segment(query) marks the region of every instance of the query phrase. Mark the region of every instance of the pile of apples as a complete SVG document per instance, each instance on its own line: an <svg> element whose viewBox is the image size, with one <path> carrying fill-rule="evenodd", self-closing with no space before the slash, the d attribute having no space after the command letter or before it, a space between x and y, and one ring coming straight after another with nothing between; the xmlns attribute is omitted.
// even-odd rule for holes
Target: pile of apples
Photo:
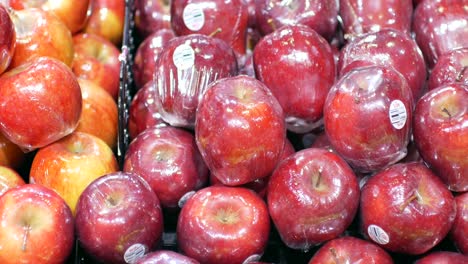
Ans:
<svg viewBox="0 0 468 264"><path fill-rule="evenodd" d="M346 0L131 0L49 1L4 0L0 6L1 27L0 126L3 141L0 150L0 263L165 263L241 264L246 263L468 263L468 20L467 0L386 0L368 1ZM120 63L130 63L133 78L130 103L124 114L125 130L131 141L121 154L116 147ZM133 18L135 49L127 62L122 40L125 15ZM116 155L125 156L119 165ZM83 251L83 257L72 248Z"/></svg>

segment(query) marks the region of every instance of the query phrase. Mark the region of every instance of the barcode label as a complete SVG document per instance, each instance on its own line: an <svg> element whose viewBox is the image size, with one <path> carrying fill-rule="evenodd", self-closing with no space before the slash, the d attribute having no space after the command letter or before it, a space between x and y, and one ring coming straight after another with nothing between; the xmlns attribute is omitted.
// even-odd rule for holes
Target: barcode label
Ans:
<svg viewBox="0 0 468 264"><path fill-rule="evenodd" d="M389 110L389 115L390 121L394 128L398 129L402 129L405 125L407 121L407 113L406 108L402 101L398 100L395 100L391 102Z"/></svg>
<svg viewBox="0 0 468 264"><path fill-rule="evenodd" d="M134 244L127 249L124 254L124 261L127 263L132 264L137 262L137 260L138 260L144 256L146 252L146 246L142 244L136 243L138 244Z"/></svg>
<svg viewBox="0 0 468 264"><path fill-rule="evenodd" d="M184 8L183 13L183 19L184 23L188 29L192 31L196 31L200 30L203 26L205 22L205 18L204 13L202 9L199 5L194 3L190 3Z"/></svg>
<svg viewBox="0 0 468 264"><path fill-rule="evenodd" d="M173 56L173 62L177 69L182 70L188 69L194 65L195 57L195 53L193 49L190 45L186 44L182 44L177 47L174 51Z"/></svg>
<svg viewBox="0 0 468 264"><path fill-rule="evenodd" d="M389 243L389 237L387 233L380 227L376 225L369 225L367 231L370 238L375 242L379 244L384 245Z"/></svg>

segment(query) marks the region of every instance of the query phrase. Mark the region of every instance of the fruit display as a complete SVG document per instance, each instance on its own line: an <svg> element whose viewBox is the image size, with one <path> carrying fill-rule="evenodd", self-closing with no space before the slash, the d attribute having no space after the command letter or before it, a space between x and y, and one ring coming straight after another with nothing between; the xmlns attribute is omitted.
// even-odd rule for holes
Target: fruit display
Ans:
<svg viewBox="0 0 468 264"><path fill-rule="evenodd" d="M132 264L141 263L258 264L394 263L405 264L445 263L468 264L468 2L464 0L280 0L40 0L0 0L0 187L0 263Z"/></svg>

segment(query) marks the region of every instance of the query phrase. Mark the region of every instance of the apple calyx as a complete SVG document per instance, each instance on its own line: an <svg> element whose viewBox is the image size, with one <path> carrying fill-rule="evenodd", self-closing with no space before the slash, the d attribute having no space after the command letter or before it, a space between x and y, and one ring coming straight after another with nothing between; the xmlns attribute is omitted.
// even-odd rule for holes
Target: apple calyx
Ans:
<svg viewBox="0 0 468 264"><path fill-rule="evenodd" d="M221 223L226 224L233 224L238 222L239 220L239 215L237 211L235 211L230 207L226 209L221 209L217 211L215 218Z"/></svg>
<svg viewBox="0 0 468 264"><path fill-rule="evenodd" d="M213 37L218 34L222 32L222 30L219 26L217 29L212 32L207 36L212 37Z"/></svg>

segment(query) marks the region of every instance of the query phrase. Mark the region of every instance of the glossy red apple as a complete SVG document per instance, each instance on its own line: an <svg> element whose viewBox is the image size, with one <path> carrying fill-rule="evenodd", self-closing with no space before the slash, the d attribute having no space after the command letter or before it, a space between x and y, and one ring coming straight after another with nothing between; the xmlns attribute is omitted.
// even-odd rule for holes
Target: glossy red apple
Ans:
<svg viewBox="0 0 468 264"><path fill-rule="evenodd" d="M143 39L148 37L152 33L162 29L170 29L171 27L170 5L171 1L165 0L134 0L134 15L135 27L140 35Z"/></svg>
<svg viewBox="0 0 468 264"><path fill-rule="evenodd" d="M9 140L2 134L4 133L0 133L0 166L7 166L18 169L22 165L26 158L26 154L20 147Z"/></svg>
<svg viewBox="0 0 468 264"><path fill-rule="evenodd" d="M15 27L16 37L16 45L14 54L9 68L14 68L27 61L42 56L48 56L59 60L71 67L73 60L73 56L74 50L71 32L64 23L57 16L50 12L39 8L28 8L23 10L11 11L10 14Z"/></svg>
<svg viewBox="0 0 468 264"><path fill-rule="evenodd" d="M72 69L76 76L80 78L92 81L104 89L116 100L118 95L119 87L120 62L119 59L120 51L116 46L105 38L95 34L84 33L73 36L74 54L74 59Z"/></svg>
<svg viewBox="0 0 468 264"><path fill-rule="evenodd" d="M411 130L411 123L413 104L411 90L403 76L396 71L389 67L375 65L357 68L342 76L330 91L325 102L324 115L325 132L334 150L342 157L358 172L370 172L379 170L402 159L406 156Z"/></svg>
<svg viewBox="0 0 468 264"><path fill-rule="evenodd" d="M11 189L0 197L0 236L0 262L6 264L28 263L43 264L57 264L64 263L69 255L71 254L74 241L74 220L70 209L61 197L53 191L40 185L28 184L15 188Z"/></svg>
<svg viewBox="0 0 468 264"><path fill-rule="evenodd" d="M82 32L96 34L101 36L118 46L121 44L123 37L124 24L125 16L125 9L126 1L116 0L92 0L90 14L84 27Z"/></svg>
<svg viewBox="0 0 468 264"><path fill-rule="evenodd" d="M279 28L286 25L301 24L305 25L311 28L328 40L330 40L334 34L338 23L337 19L339 8L339 1L335 0L309 0L305 1L299 0L291 0L287 1L275 0L259 0L255 2L256 6L255 10L256 20L256 26L263 35L270 33Z"/></svg>
<svg viewBox="0 0 468 264"><path fill-rule="evenodd" d="M267 193L267 197L269 212L275 226L282 240L288 247L305 251L323 242L336 238L348 228L355 216L359 205L359 186L355 174L346 162L336 154L323 149L309 148L297 152L281 162L270 178Z"/></svg>
<svg viewBox="0 0 468 264"><path fill-rule="evenodd" d="M236 54L241 55L246 53L246 36L248 20L248 11L247 6L243 0L229 0L221 1L199 0L172 0L170 9L171 23L172 28L177 36L193 34L193 33L213 36L222 40L229 44Z"/></svg>
<svg viewBox="0 0 468 264"><path fill-rule="evenodd" d="M135 53L132 69L134 77L135 84L137 89L139 89L149 81L153 80L155 77L155 72L156 62L159 55L163 49L171 39L175 38L174 32L170 29L165 28L156 31L147 36L139 45Z"/></svg>
<svg viewBox="0 0 468 264"><path fill-rule="evenodd" d="M9 167L0 165L0 196L10 189L20 186L25 184L25 181L17 171Z"/></svg>
<svg viewBox="0 0 468 264"><path fill-rule="evenodd" d="M309 27L302 25L291 25L282 27L260 40L255 47L253 55L253 60L255 71L255 76L268 87L279 101L284 111L288 130L298 133L308 132L321 124L323 113L323 108L326 97L335 80L335 65L331 48L325 39Z"/></svg>
<svg viewBox="0 0 468 264"><path fill-rule="evenodd" d="M389 253L377 245L368 241L356 237L348 236L337 238L329 241L319 248L308 263L309 264L356 263L369 263L390 264L394 263Z"/></svg>
<svg viewBox="0 0 468 264"><path fill-rule="evenodd" d="M457 208L457 212L456 217L450 232L451 239L460 252L466 255L468 254L468 196L468 192L466 192L455 196L455 200Z"/></svg>
<svg viewBox="0 0 468 264"><path fill-rule="evenodd" d="M415 8L413 16L412 27L414 32L415 38L425 57L429 67L433 67L441 55L456 49L464 47L468 47L468 19L467 21L468 11L465 1L449 0L430 0L423 1Z"/></svg>
<svg viewBox="0 0 468 264"><path fill-rule="evenodd" d="M408 36L410 35L413 10L412 0L376 0L372 1L352 0L340 0L339 9L339 13L342 20L344 34L345 38L349 40L366 33L380 31L380 30L390 28L402 32Z"/></svg>
<svg viewBox="0 0 468 264"><path fill-rule="evenodd" d="M360 67L372 65L381 65L393 68L404 76L412 91L414 101L417 101L422 94L426 79L426 66L423 55L415 41L408 34L391 29L382 29L381 31L369 33L355 38L341 49L338 67L339 76L342 76L353 69Z"/></svg>
<svg viewBox="0 0 468 264"><path fill-rule="evenodd" d="M205 92L198 108L196 117L195 134L198 147L211 173L225 185L241 185L270 175L275 168L281 156L286 138L286 132L283 112L280 104L264 84L254 78L243 75L226 78L217 81Z"/></svg>
<svg viewBox="0 0 468 264"><path fill-rule="evenodd" d="M16 68L5 73L0 76L0 127L5 136L14 143L27 151L45 146L71 133L77 126L82 111L82 98L79 84L73 72L63 63L55 59L47 57L30 58L30 61Z"/></svg>
<svg viewBox="0 0 468 264"><path fill-rule="evenodd" d="M135 173L116 172L107 174L91 182L81 195L76 206L76 233L80 244L86 252L98 260L105 263L134 263L146 253L153 250L162 238L163 226L163 215L159 200L146 181Z"/></svg>
<svg viewBox="0 0 468 264"><path fill-rule="evenodd" d="M428 84L428 90L434 89L440 86L454 82L462 83L468 86L468 46L465 48L457 49L440 56L437 62L431 72L429 77Z"/></svg>
<svg viewBox="0 0 468 264"><path fill-rule="evenodd" d="M196 260L174 251L168 250L157 250L146 255L137 261L135 264L166 264L174 262L174 263L181 264L198 264L200 263Z"/></svg>
<svg viewBox="0 0 468 264"><path fill-rule="evenodd" d="M6 7L2 5L0 5L0 54L1 54L0 59L0 74L4 72L9 66L12 60L16 45L16 31L12 20Z"/></svg>
<svg viewBox="0 0 468 264"><path fill-rule="evenodd" d="M468 263L468 256L457 252L445 251L436 251L422 257L414 262L414 264L463 264Z"/></svg>
<svg viewBox="0 0 468 264"><path fill-rule="evenodd" d="M193 34L185 36L180 36L170 41L162 51L157 61L155 72L156 92L155 101L163 120L173 126L193 128L195 120L196 109L200 98L207 88L209 84L218 79L231 76L235 76L238 72L236 58L233 51L227 43L220 39L207 36L200 34Z"/></svg>
<svg viewBox="0 0 468 264"><path fill-rule="evenodd" d="M375 242L388 251L412 255L424 254L438 244L448 233L455 219L456 210L454 198L452 194L438 177L429 169L420 163L397 163L377 173L369 178L361 190L360 213L361 230L366 238Z"/></svg>
<svg viewBox="0 0 468 264"><path fill-rule="evenodd" d="M260 197L250 190L240 187L211 186L200 190L187 200L180 213L177 225L177 239L178 245L183 254L195 259L201 263L212 264L224 263L228 264L241 263L252 255L261 255L266 247L270 230L270 221L266 204Z"/></svg>
<svg viewBox="0 0 468 264"><path fill-rule="evenodd" d="M460 83L448 84L427 92L417 103L414 111L413 130L414 141L422 158L446 184L450 190L457 192L463 192L468 191L468 160L466 156L466 151L468 148L468 86Z"/></svg>

